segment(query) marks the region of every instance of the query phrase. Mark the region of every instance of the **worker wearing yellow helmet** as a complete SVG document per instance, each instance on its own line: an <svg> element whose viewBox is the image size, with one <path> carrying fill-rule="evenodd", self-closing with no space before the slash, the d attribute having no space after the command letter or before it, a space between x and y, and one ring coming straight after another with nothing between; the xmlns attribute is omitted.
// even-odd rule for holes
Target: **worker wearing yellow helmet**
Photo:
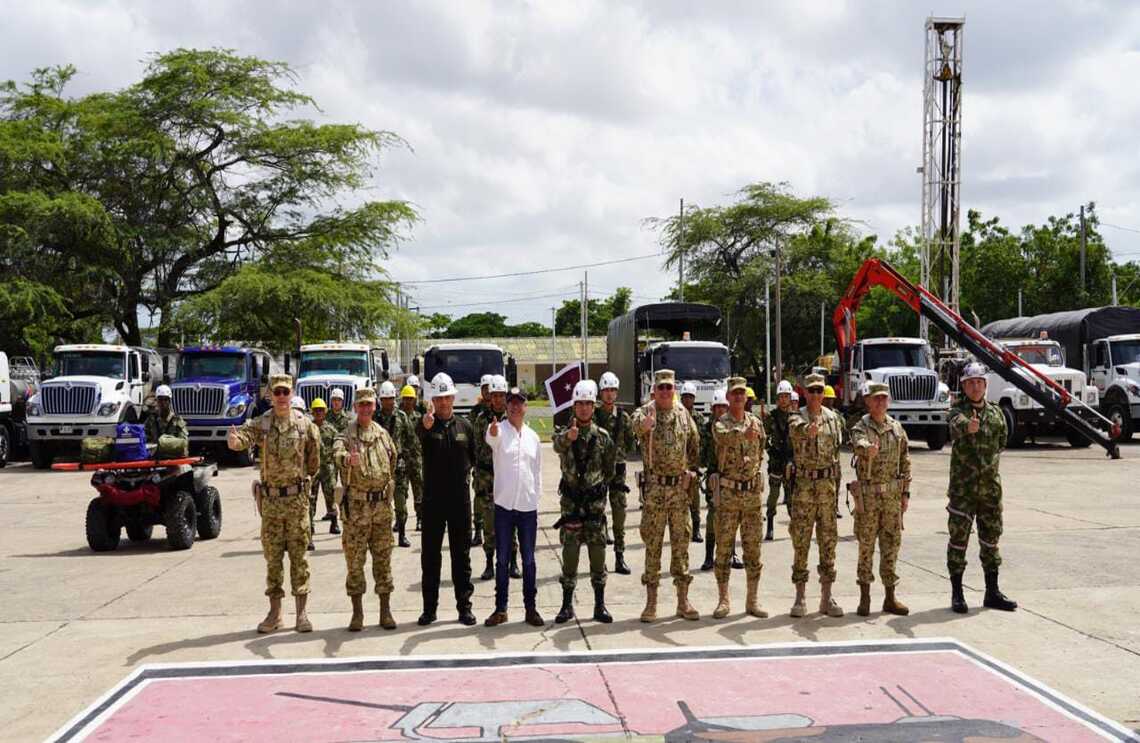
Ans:
<svg viewBox="0 0 1140 743"><path fill-rule="evenodd" d="M823 400L823 405L828 408L835 409L837 404L837 399L835 389L830 385L825 385Z"/></svg>
<svg viewBox="0 0 1140 743"><path fill-rule="evenodd" d="M415 531L422 531L422 519L421 510L423 494L422 451L418 437L414 437L414 441L409 450L405 455L407 480L412 491L414 511L416 516ZM418 399L418 393L412 382L417 381L414 376L409 376L407 382L400 391L399 407L413 424L413 430L418 430L424 410Z"/></svg>
<svg viewBox="0 0 1140 743"><path fill-rule="evenodd" d="M326 507L331 515L330 534L340 534L337 512L334 504L330 510L329 506L334 503L333 494L336 482L336 472L332 457L333 444L339 432L335 426L327 419L328 407L322 398L316 397L310 405L313 424L317 427L320 439L320 465L317 473L312 482L309 497L310 527L311 536L315 531L313 522L319 494L323 491ZM310 538L309 549L314 550L315 546Z"/></svg>
<svg viewBox="0 0 1140 743"><path fill-rule="evenodd" d="M753 407L757 398L754 390L750 386L746 386L745 391L746 395L745 406L745 410L750 413L753 411Z"/></svg>

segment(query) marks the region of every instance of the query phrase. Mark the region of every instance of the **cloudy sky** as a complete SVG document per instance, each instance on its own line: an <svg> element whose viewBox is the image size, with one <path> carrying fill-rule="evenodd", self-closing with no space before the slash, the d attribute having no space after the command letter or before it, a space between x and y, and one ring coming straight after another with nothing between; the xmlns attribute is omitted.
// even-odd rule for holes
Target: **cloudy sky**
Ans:
<svg viewBox="0 0 1140 743"><path fill-rule="evenodd" d="M881 240L919 221L924 17L965 14L963 203L1016 226L1074 210L1084 199L1097 201L1106 239L1120 260L1140 259L1140 91L1140 3L1132 2L815 2L313 2L0 2L0 79L24 79L34 67L71 62L79 68L74 93L127 85L137 79L148 53L179 47L219 46L291 63L327 121L352 121L401 134L412 148L383 156L371 191L350 198L402 198L416 203L424 221L387 266L393 278L407 281L541 269L647 255L657 250L655 235L642 226L646 217L674 214L680 198L703 206L727 201L740 186L753 181L788 181L801 195L828 195ZM581 270L526 277L416 286L414 304L457 315L491 309L522 320L550 321L550 307L576 294ZM637 303L656 300L677 280L654 258L590 270L591 295L631 285Z"/></svg>

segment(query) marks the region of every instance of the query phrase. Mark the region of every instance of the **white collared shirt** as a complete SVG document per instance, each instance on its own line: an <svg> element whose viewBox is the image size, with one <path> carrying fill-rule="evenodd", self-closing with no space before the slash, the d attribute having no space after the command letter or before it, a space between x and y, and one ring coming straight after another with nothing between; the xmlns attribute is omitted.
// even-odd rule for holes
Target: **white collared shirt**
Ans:
<svg viewBox="0 0 1140 743"><path fill-rule="evenodd" d="M499 436L492 436L489 425L485 434L485 441L492 448L494 473L494 503L506 509L523 512L537 511L542 486L541 475L541 443L538 435L524 422L519 431L509 421L504 420L499 423Z"/></svg>

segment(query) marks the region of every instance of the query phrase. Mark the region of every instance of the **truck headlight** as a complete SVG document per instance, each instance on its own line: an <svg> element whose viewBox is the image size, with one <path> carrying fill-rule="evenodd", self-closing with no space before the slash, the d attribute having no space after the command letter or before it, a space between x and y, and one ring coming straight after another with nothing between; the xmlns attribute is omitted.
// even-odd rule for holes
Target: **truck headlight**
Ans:
<svg viewBox="0 0 1140 743"><path fill-rule="evenodd" d="M1097 388L1089 386L1085 391L1085 402L1091 405L1095 405L1098 401L1098 392Z"/></svg>
<svg viewBox="0 0 1140 743"><path fill-rule="evenodd" d="M939 384L939 391L937 401L940 402L948 402L950 398L950 391L947 385Z"/></svg>
<svg viewBox="0 0 1140 743"><path fill-rule="evenodd" d="M1028 396L1024 394L1020 394L1017 398L1017 406L1022 408L1030 406L1030 400Z"/></svg>
<svg viewBox="0 0 1140 743"><path fill-rule="evenodd" d="M104 417L114 415L118 410L120 406L120 402L108 402L99 406L97 413L100 416Z"/></svg>
<svg viewBox="0 0 1140 743"><path fill-rule="evenodd" d="M225 413L225 418L235 418L243 414L246 408L246 402L241 402L228 407Z"/></svg>
<svg viewBox="0 0 1140 743"><path fill-rule="evenodd" d="M1129 381L1127 383L1127 388L1130 394L1134 396L1140 396L1140 385L1137 385L1135 382Z"/></svg>
<svg viewBox="0 0 1140 743"><path fill-rule="evenodd" d="M37 416L41 415L41 409L38 403L28 403L26 410L27 415L32 416Z"/></svg>

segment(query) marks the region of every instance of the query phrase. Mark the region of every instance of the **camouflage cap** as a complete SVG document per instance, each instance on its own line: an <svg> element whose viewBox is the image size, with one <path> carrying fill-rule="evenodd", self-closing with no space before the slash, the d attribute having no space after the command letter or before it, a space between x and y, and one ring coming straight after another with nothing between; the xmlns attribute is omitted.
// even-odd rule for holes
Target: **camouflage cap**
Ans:
<svg viewBox="0 0 1140 743"><path fill-rule="evenodd" d="M655 386L657 385L666 384L675 386L675 374L673 370L669 369L660 369L655 372L654 381Z"/></svg>
<svg viewBox="0 0 1140 743"><path fill-rule="evenodd" d="M728 391L731 392L737 390L743 390L747 393L748 387L745 377L735 376L727 379Z"/></svg>
<svg viewBox="0 0 1140 743"><path fill-rule="evenodd" d="M880 382L870 382L867 386L864 396L871 397L882 395L890 396L889 386L887 384Z"/></svg>
<svg viewBox="0 0 1140 743"><path fill-rule="evenodd" d="M813 373L806 376L804 384L805 389L819 388L822 389L826 387L826 381L823 375Z"/></svg>
<svg viewBox="0 0 1140 743"><path fill-rule="evenodd" d="M376 394L374 389L370 388L361 388L363 389L356 390L354 400L356 404L367 402L375 404L376 400Z"/></svg>
<svg viewBox="0 0 1140 743"><path fill-rule="evenodd" d="M272 390L283 387L288 389L291 391L293 388L293 381L291 375L287 374L275 374L270 377L269 389Z"/></svg>

